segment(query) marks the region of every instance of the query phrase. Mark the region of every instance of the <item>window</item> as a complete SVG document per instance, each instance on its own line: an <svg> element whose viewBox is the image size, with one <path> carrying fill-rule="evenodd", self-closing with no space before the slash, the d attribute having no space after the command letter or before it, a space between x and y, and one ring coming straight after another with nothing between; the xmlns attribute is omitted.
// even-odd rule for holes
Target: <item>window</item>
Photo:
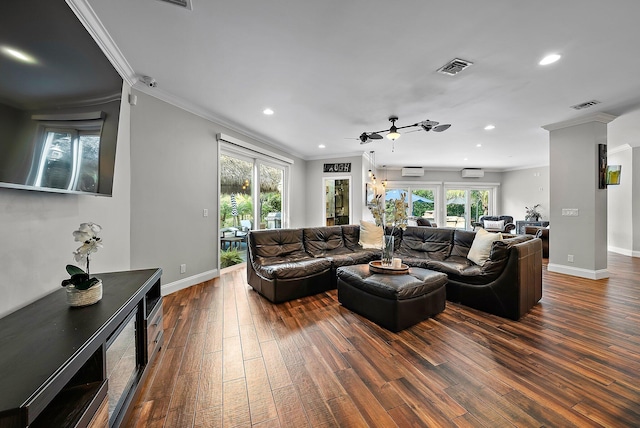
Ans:
<svg viewBox="0 0 640 428"><path fill-rule="evenodd" d="M402 193L406 193L405 201L408 203L408 211L407 215L411 217L422 217L438 223L437 198L438 190L440 186L436 184L426 183L413 183L409 184L395 183L390 182L385 191L386 212L385 213L387 218L391 218L393 207L393 201L400 198Z"/></svg>
<svg viewBox="0 0 640 428"><path fill-rule="evenodd" d="M98 189L99 169L100 135L103 121L89 121L74 123L68 122L46 126L38 133L42 135L42 149L35 182L35 186L96 193Z"/></svg>
<svg viewBox="0 0 640 428"><path fill-rule="evenodd" d="M243 232L249 230L283 228L287 227L288 220L287 209L288 196L287 185L289 166L292 161L265 151L261 152L259 148L231 137L220 134L217 140L222 141L219 165L220 186L219 205L220 225L221 229L236 228Z"/></svg>
<svg viewBox="0 0 640 428"><path fill-rule="evenodd" d="M486 183L470 186L465 183L417 182L389 182L385 192L386 206L386 214L389 219L393 206L393 200L398 199L403 192L407 193L408 215L412 217L422 217L433 221L440 227L448 227L468 230L472 229L471 224L484 215L493 215L495 209L498 184L494 183Z"/></svg>
<svg viewBox="0 0 640 428"><path fill-rule="evenodd" d="M481 216L494 214L496 201L497 185L476 186L470 187L452 184L449 186L445 184L446 216L446 226L461 229L472 229L471 224L478 221Z"/></svg>

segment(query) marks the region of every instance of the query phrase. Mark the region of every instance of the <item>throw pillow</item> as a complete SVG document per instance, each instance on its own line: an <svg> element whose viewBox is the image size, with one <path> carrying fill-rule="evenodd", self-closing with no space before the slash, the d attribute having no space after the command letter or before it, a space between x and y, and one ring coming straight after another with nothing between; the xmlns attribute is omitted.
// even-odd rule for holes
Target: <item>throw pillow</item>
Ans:
<svg viewBox="0 0 640 428"><path fill-rule="evenodd" d="M484 221L484 228L486 229L497 230L502 231L504 228L504 220L495 221L485 220Z"/></svg>
<svg viewBox="0 0 640 428"><path fill-rule="evenodd" d="M483 266L489 258L491 249L493 242L504 239L503 238L501 233L490 233L483 229L479 229L475 236L467 257L470 260L478 265Z"/></svg>
<svg viewBox="0 0 640 428"><path fill-rule="evenodd" d="M376 226L374 222L360 221L360 236L359 243L363 248L368 249L382 249L383 228Z"/></svg>

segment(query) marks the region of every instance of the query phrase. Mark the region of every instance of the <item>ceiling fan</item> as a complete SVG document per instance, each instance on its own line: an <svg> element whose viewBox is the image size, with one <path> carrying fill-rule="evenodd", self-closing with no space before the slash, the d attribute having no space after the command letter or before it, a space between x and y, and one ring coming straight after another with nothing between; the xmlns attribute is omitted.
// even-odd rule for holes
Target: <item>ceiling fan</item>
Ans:
<svg viewBox="0 0 640 428"><path fill-rule="evenodd" d="M392 124L389 129L366 133L368 132L363 132L359 137L361 144L367 144L373 140L382 139L381 133L387 132L386 137L392 141L397 139L402 135L397 131L400 129L418 127L420 128L406 132L408 133L423 130L427 132L432 130L435 132L442 132L448 129L452 124L439 124L439 122L429 120L425 120L414 124L398 127L394 124L398 120L398 116L390 116L389 120Z"/></svg>

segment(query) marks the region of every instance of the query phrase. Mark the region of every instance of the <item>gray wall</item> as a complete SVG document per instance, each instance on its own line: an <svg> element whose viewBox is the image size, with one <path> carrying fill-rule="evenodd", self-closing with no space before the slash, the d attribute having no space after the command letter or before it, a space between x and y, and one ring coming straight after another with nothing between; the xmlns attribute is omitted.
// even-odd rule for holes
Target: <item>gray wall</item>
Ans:
<svg viewBox="0 0 640 428"><path fill-rule="evenodd" d="M306 162L306 195L303 199L306 203L306 221L302 226L312 227L321 226L325 224L323 200L322 196L324 192L324 182L323 177L331 178L338 177L351 177L351 183L351 224L358 224L362 216L362 211L364 204L364 199L363 162L362 156L356 156L352 157L332 158L317 160L311 160ZM351 173L323 173L323 165L326 163L343 163L346 162L351 162ZM292 196L292 212L297 209L296 200Z"/></svg>
<svg viewBox="0 0 640 428"><path fill-rule="evenodd" d="M223 133L260 146L264 145L215 123L158 99L137 91L137 105L132 107L131 150L132 169L131 176L131 268L161 267L163 271L163 292L171 292L210 279L218 274L218 144L215 134ZM304 222L305 210L300 208L304 199L304 161L294 158L294 165L291 169L290 190L294 207L291 211L290 221L292 227L301 226ZM180 274L180 264L187 264L187 273ZM290 154L268 147L268 149L292 158ZM209 217L203 217L203 209L208 209Z"/></svg>
<svg viewBox="0 0 640 428"><path fill-rule="evenodd" d="M598 144L607 142L607 124L595 120L564 127L560 124L550 132L550 205L552 209L550 213L551 228L553 232L549 234L549 270L595 279L607 277L607 194L605 189L598 189ZM579 209L579 216L563 216L561 211L565 209ZM569 255L573 255L573 262L569 262Z"/></svg>
<svg viewBox="0 0 640 428"><path fill-rule="evenodd" d="M503 173L502 190L502 214L513 216L514 221L525 219L526 207L531 207L537 204L541 205L538 209L542 216L541 220L549 220L550 207L549 204L549 166L538 167L519 170L507 171Z"/></svg>
<svg viewBox="0 0 640 428"><path fill-rule="evenodd" d="M630 201L632 208L633 217L632 222L633 246L632 248L634 257L640 257L640 147L633 147L633 165L630 179L632 183L633 192L633 196Z"/></svg>
<svg viewBox="0 0 640 428"><path fill-rule="evenodd" d="M65 271L66 264L75 264L72 254L79 246L71 234L83 222L95 222L103 227L102 237L105 246L91 257L91 273L126 270L130 268L130 138L129 105L126 101L129 89L125 84L121 109L116 158L113 197L101 197L85 195L58 194L0 188L0 223L2 244L0 250L0 317L6 315L51 292L60 289L60 282L68 276Z"/></svg>

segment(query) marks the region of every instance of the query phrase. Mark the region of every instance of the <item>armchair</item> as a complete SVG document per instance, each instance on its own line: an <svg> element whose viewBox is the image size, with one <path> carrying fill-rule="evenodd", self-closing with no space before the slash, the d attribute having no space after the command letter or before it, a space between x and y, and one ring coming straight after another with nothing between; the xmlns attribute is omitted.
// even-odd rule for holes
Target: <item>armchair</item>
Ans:
<svg viewBox="0 0 640 428"><path fill-rule="evenodd" d="M429 219L421 217L416 219L417 223L418 226L437 227L437 224L433 221Z"/></svg>
<svg viewBox="0 0 640 428"><path fill-rule="evenodd" d="M503 216L484 216L480 217L478 222L471 222L474 229L480 227L490 232L502 232L509 233L515 229L515 225L513 222L513 217L511 216L501 215Z"/></svg>
<svg viewBox="0 0 640 428"><path fill-rule="evenodd" d="M543 258L549 258L549 228L542 227L538 226L525 226L525 234L529 234L541 239L542 241Z"/></svg>

